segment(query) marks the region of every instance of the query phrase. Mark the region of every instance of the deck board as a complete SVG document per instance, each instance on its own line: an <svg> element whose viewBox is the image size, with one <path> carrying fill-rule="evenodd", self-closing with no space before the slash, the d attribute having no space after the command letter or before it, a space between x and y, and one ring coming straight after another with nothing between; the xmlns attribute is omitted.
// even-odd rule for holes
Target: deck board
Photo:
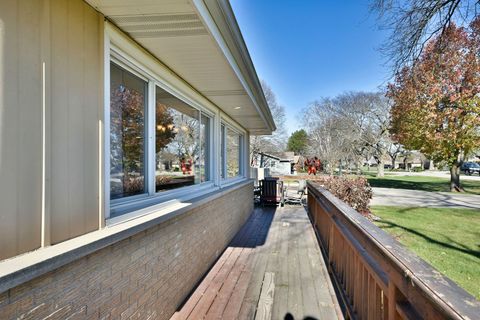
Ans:
<svg viewBox="0 0 480 320"><path fill-rule="evenodd" d="M232 241L229 246L187 300L171 318L176 320L191 319L255 319L255 317L278 319L284 319L287 314L290 319L302 319L307 316L318 319L334 319L341 318L337 302L320 249L317 243L313 229L303 207L288 207L284 208L256 208L249 219ZM265 304L265 279L275 279L269 284L267 304ZM266 308L261 311L256 310L261 307Z"/></svg>

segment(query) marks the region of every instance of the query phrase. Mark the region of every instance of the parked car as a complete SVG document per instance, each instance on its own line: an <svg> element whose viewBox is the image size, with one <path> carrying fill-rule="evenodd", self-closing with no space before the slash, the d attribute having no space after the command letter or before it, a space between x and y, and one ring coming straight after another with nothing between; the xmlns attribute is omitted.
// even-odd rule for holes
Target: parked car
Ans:
<svg viewBox="0 0 480 320"><path fill-rule="evenodd" d="M471 175L476 173L480 175L480 166L478 163L472 162L466 162L462 164L460 170L466 174Z"/></svg>

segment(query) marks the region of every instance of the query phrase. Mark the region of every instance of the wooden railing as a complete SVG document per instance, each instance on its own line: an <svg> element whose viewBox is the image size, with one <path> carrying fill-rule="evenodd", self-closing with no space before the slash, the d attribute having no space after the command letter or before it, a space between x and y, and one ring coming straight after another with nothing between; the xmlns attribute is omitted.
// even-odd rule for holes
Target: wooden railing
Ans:
<svg viewBox="0 0 480 320"><path fill-rule="evenodd" d="M308 210L310 218L316 230L319 242L328 265L329 271L343 301L347 317L355 319L480 319L480 302L423 260L408 250L366 218L314 182L308 182Z"/></svg>

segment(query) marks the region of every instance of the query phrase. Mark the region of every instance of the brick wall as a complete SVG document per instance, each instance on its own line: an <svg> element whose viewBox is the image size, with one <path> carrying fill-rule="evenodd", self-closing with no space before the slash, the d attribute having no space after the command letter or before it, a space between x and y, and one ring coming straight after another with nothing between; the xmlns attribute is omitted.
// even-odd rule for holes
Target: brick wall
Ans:
<svg viewBox="0 0 480 320"><path fill-rule="evenodd" d="M245 223L253 208L252 197L252 186L248 184L225 195L186 213L66 265L26 283L0 294L0 319L42 319L46 317L50 319L168 319L218 257L241 226Z"/></svg>

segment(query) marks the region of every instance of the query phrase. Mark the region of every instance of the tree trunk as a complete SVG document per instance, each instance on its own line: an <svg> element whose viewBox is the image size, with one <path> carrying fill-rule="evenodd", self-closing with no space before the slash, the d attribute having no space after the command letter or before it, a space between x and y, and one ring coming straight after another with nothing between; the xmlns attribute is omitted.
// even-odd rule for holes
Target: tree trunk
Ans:
<svg viewBox="0 0 480 320"><path fill-rule="evenodd" d="M392 170L395 169L396 156L395 159L393 156L391 161L392 169Z"/></svg>
<svg viewBox="0 0 480 320"><path fill-rule="evenodd" d="M460 165L456 163L451 166L450 171L451 174L450 187L451 192L462 192L463 190L461 189L460 182Z"/></svg>
<svg viewBox="0 0 480 320"><path fill-rule="evenodd" d="M377 168L377 177L384 177L384 164L383 157L379 157Z"/></svg>

